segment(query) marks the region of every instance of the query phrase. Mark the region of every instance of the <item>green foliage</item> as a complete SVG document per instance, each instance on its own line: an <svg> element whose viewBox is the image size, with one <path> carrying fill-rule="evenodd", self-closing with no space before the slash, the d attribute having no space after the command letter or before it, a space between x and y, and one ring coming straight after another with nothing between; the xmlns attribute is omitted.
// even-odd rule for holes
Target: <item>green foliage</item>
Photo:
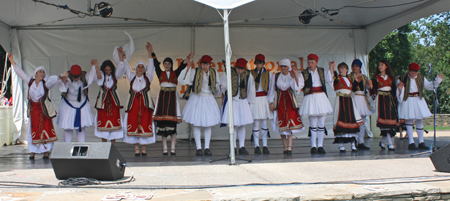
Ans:
<svg viewBox="0 0 450 201"><path fill-rule="evenodd" d="M369 54L369 69L372 74L374 73L379 60L383 59L387 59L390 63L396 75L400 75L406 73L410 63L414 62L418 63L421 67L420 73L430 80L434 80L439 73L444 73L444 80L440 85L438 89L438 102L437 113L450 113L450 80L447 80L450 76L450 12L442 13L423 18L403 26L392 32L383 39L377 45ZM432 113L433 111L433 91L425 91L424 96ZM428 64L431 64L433 68L433 78L428 75Z"/></svg>

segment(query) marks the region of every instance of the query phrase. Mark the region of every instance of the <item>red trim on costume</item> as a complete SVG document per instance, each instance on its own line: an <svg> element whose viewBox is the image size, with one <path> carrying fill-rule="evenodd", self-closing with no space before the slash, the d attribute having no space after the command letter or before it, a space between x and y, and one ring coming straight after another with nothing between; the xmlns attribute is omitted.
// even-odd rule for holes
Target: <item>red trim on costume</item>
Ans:
<svg viewBox="0 0 450 201"><path fill-rule="evenodd" d="M170 71L170 78L167 78L167 74L164 70L161 74L161 76L159 78L160 83L167 82L172 83L176 85L178 84L177 76L176 75L175 71Z"/></svg>
<svg viewBox="0 0 450 201"><path fill-rule="evenodd" d="M127 136L149 137L153 137L153 127L152 125L153 119L152 120L153 110L146 107L145 107L143 95L140 93L136 93L135 97L132 103L133 107L128 111L127 130Z"/></svg>
<svg viewBox="0 0 450 201"><path fill-rule="evenodd" d="M281 94L280 95L277 111L279 131L284 131L300 129L304 127L303 122L302 124L301 118L298 112L298 108L295 108L292 100L293 100L290 93L289 92L290 88L284 91L280 90Z"/></svg>
<svg viewBox="0 0 450 201"><path fill-rule="evenodd" d="M339 81L338 83L334 85L334 89L336 90L345 89L352 90L352 85L350 81L350 86L348 86L343 77L339 75Z"/></svg>
<svg viewBox="0 0 450 201"><path fill-rule="evenodd" d="M385 87L388 87L386 86L390 87L392 86L392 82L393 82L391 78L388 76L387 80L385 80L379 75L377 75L376 78L378 82L378 89Z"/></svg>
<svg viewBox="0 0 450 201"><path fill-rule="evenodd" d="M100 131L114 131L122 129L122 125L120 117L120 109L117 105L112 97L112 95L111 90L106 87L104 88L108 89L104 103L105 106L104 109L97 109L97 130Z"/></svg>
<svg viewBox="0 0 450 201"><path fill-rule="evenodd" d="M259 92L256 92L256 97L267 96L267 92L263 91Z"/></svg>
<svg viewBox="0 0 450 201"><path fill-rule="evenodd" d="M306 94L306 95L318 93L325 93L325 91L324 91L322 86L318 87L312 87L310 90L308 94Z"/></svg>
<svg viewBox="0 0 450 201"><path fill-rule="evenodd" d="M29 106L31 107L30 110L31 128L32 144L43 144L56 141L58 140L54 127L52 120L52 119L47 117L44 113L40 102L31 102L30 100Z"/></svg>

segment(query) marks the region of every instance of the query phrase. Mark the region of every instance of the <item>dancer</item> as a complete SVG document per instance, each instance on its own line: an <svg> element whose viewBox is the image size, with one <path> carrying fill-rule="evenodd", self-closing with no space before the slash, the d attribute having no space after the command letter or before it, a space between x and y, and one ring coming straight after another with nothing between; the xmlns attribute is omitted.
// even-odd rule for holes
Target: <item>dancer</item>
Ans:
<svg viewBox="0 0 450 201"><path fill-rule="evenodd" d="M159 79L160 84L161 88L157 99L156 106L154 113L154 119L156 126L156 134L162 137L163 149L163 155L168 155L167 146L167 137L171 135L171 148L170 155L176 155L175 146L177 130L176 131L177 124L182 122L181 116L181 112L179 104L179 97L177 91L178 77L180 74L186 67L190 63L193 58L193 54L191 52L188 57L182 61L177 69L173 71L173 60L168 57L164 59L163 63L164 71L160 70L160 63L157 59L155 53L152 53L156 74Z"/></svg>
<svg viewBox="0 0 450 201"><path fill-rule="evenodd" d="M430 148L424 143L423 134L423 120L431 116L432 115L428 108L427 104L423 96L423 90L434 90L433 86L433 82L428 81L424 76L419 73L420 66L416 63L411 63L408 69L408 73L401 76L398 81L398 88L397 95L399 102L399 119L405 120L407 134L409 141L408 150L426 149ZM415 145L413 135L413 121L416 125L416 130L418 137L419 143L418 147ZM443 74L441 73L436 78L434 82L434 86L438 87L443 80Z"/></svg>
<svg viewBox="0 0 450 201"><path fill-rule="evenodd" d="M236 60L235 68L231 68L232 96L233 116L235 149L237 147L236 143L237 135L239 139L239 154L244 155L248 155L249 153L245 148L245 137L246 133L245 129L245 125L253 123L253 119L249 104L255 103L256 94L255 89L255 82L253 77L248 69L246 68L247 64L247 60L240 58ZM229 104L230 98L226 96L223 107L222 122L224 124L229 124ZM221 90L227 95L225 92L227 89L226 77L224 77L225 83L221 83Z"/></svg>
<svg viewBox="0 0 450 201"><path fill-rule="evenodd" d="M28 83L28 116L30 119L30 124L28 127L27 135L28 149L30 153L29 159L34 161L36 152L39 154L44 153L43 159L49 159L49 151L51 151L54 142L58 140L52 120L57 114L49 97L48 91L62 80L67 79L68 75L66 72L57 76L56 75L50 76L46 75L46 69L42 66L37 67L34 72L34 78L26 74L19 65L16 64L11 53L8 58L15 72L24 82Z"/></svg>
<svg viewBox="0 0 450 201"><path fill-rule="evenodd" d="M318 153L325 154L326 152L323 147L324 136L327 132L325 125L326 115L333 112L330 101L328 100L326 88L327 83L331 86L333 86L333 80L331 76L335 69L326 70L321 67L317 67L319 57L314 54L307 55L308 69L304 70L300 73L300 87L303 88L304 97L302 105L300 109L300 115L308 117L310 124L308 137L310 135L311 145L310 153Z"/></svg>
<svg viewBox="0 0 450 201"><path fill-rule="evenodd" d="M254 154L261 154L261 150L259 142L260 136L262 139L262 154L270 154L267 143L268 139L270 135L268 128L268 120L273 118L273 113L274 112L270 111L269 104L273 99L274 95L273 94L274 90L271 90L273 79L273 74L264 67L265 63L265 56L261 54L255 55L255 62L256 68L253 70L251 70L251 74L255 80L254 79L255 84L256 96L255 102L250 104L250 107L252 114L254 122L253 127L253 133L252 137L255 145ZM260 125L261 127L261 137L260 134Z"/></svg>
<svg viewBox="0 0 450 201"><path fill-rule="evenodd" d="M361 117L364 123L360 127L360 131L358 132L357 141L358 142L357 149L360 150L369 150L370 148L364 144L365 131L366 129L365 125L366 121L366 117L370 116L374 112L374 108L372 107L373 101L367 88L368 82L369 81L368 77L362 74L361 71L362 63L360 59L355 59L352 63L351 67L353 71L348 75L348 79L352 82L353 87L352 89L353 93L352 94L352 98Z"/></svg>
<svg viewBox="0 0 450 201"><path fill-rule="evenodd" d="M154 104L151 95L150 86L155 70L155 68L152 56L153 48L150 43L147 42L146 47L148 54L149 61L148 62L148 67L144 62L140 61L136 62L135 71L136 73L131 72L131 68L127 68L125 73L130 83L129 95L126 107L123 130L124 129L125 134L123 140L126 143L135 145L135 156L147 156L146 147L149 144L155 143L156 138L153 128L154 128L152 115L154 110ZM126 54L123 51L118 54ZM140 151L139 147L140 144L142 147ZM125 60L126 65L129 63Z"/></svg>
<svg viewBox="0 0 450 201"><path fill-rule="evenodd" d="M275 76L271 89L274 96L273 100L270 104L270 108L273 112L274 119L272 125L275 132L279 133L284 147L283 154L292 155L293 132L299 132L304 129L304 127L298 110L299 106L296 98L295 93L300 93L301 87L297 68L291 68L291 61L288 59L284 59L279 62L281 70L281 72L276 73Z"/></svg>
<svg viewBox="0 0 450 201"><path fill-rule="evenodd" d="M369 82L368 88L371 89L371 93L377 95L376 100L377 121L377 125L380 129L382 138L379 145L382 150L385 150L385 140L387 139L388 146L388 150L393 151L395 150L391 137L396 135L395 129L398 125L398 118L396 98L395 94L396 92L395 76L393 71L388 61L386 60L382 60L378 62L378 67L374 77Z"/></svg>
<svg viewBox="0 0 450 201"><path fill-rule="evenodd" d="M347 76L348 70L348 66L343 62L338 65L339 74L336 72L334 72L334 88L336 95L334 107L333 126L333 130L335 137L334 143L339 144L339 148L340 152L346 152L344 145L346 143L351 143L351 150L356 152L356 138L357 134L360 130L359 126L363 124L363 123L352 97L352 83ZM330 69L335 69L335 63L333 60L330 64Z"/></svg>
<svg viewBox="0 0 450 201"><path fill-rule="evenodd" d="M200 67L190 70L185 69L178 78L178 82L182 85L188 84L189 86L184 95L188 100L182 113L184 121L193 125L193 131L197 150L195 155L200 156L206 155L209 156L213 155L210 149L211 127L220 123L220 111L214 96L219 92L220 82L219 75L217 71L211 67L212 56L205 55L200 58ZM204 151L202 151L201 138L201 128L204 128Z"/></svg>

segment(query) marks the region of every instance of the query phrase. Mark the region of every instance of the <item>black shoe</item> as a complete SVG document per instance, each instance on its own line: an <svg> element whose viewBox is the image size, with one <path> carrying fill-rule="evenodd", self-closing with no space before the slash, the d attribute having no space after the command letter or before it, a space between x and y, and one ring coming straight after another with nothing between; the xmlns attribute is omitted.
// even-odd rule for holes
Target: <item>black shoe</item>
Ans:
<svg viewBox="0 0 450 201"><path fill-rule="evenodd" d="M254 154L261 154L261 151L259 146L257 147L255 147L254 152Z"/></svg>
<svg viewBox="0 0 450 201"><path fill-rule="evenodd" d="M196 152L196 156L203 156L203 151L200 149L199 148Z"/></svg>
<svg viewBox="0 0 450 201"><path fill-rule="evenodd" d="M246 147L241 147L239 150L239 154L242 155L249 155L249 152L244 148Z"/></svg>
<svg viewBox="0 0 450 201"><path fill-rule="evenodd" d="M29 159L31 160L35 160L35 156L30 156Z"/></svg>
<svg viewBox="0 0 450 201"><path fill-rule="evenodd" d="M363 143L359 144L358 144L357 148L360 150L370 150L370 148L368 147Z"/></svg>
<svg viewBox="0 0 450 201"><path fill-rule="evenodd" d="M383 145L380 141L379 145L382 150L385 150L386 149L384 145L384 143Z"/></svg>
<svg viewBox="0 0 450 201"><path fill-rule="evenodd" d="M408 145L408 150L418 150L417 145L416 147L415 143L412 143Z"/></svg>
<svg viewBox="0 0 450 201"><path fill-rule="evenodd" d="M420 142L418 148L421 149L426 149L427 150L431 148L427 146L426 145L423 141L421 144Z"/></svg>
<svg viewBox="0 0 450 201"><path fill-rule="evenodd" d="M163 155L166 156L168 155L167 149L163 150Z"/></svg>
<svg viewBox="0 0 450 201"><path fill-rule="evenodd" d="M268 148L267 147L263 147L263 154L270 154L270 152Z"/></svg>
<svg viewBox="0 0 450 201"><path fill-rule="evenodd" d="M207 156L212 156L212 151L211 153L210 149L205 149L204 151L204 155Z"/></svg>
<svg viewBox="0 0 450 201"><path fill-rule="evenodd" d="M176 151L172 149L170 153L170 155L176 155Z"/></svg>
<svg viewBox="0 0 450 201"><path fill-rule="evenodd" d="M286 154L288 155L292 155L292 151L290 150L288 150Z"/></svg>
<svg viewBox="0 0 450 201"><path fill-rule="evenodd" d="M388 151L395 151L395 147L392 146L392 149L390 146L392 145L388 145Z"/></svg>
<svg viewBox="0 0 450 201"><path fill-rule="evenodd" d="M147 156L147 153L146 152L142 152L141 155L143 156ZM144 149L143 151L145 151Z"/></svg>
<svg viewBox="0 0 450 201"><path fill-rule="evenodd" d="M45 160L50 158L48 157L50 156L43 156L43 160L44 158Z"/></svg>
<svg viewBox="0 0 450 201"><path fill-rule="evenodd" d="M325 154L326 152L323 147L319 147L318 149L318 153Z"/></svg>
<svg viewBox="0 0 450 201"><path fill-rule="evenodd" d="M340 149L341 154L342 153L345 153L347 151L345 149L343 150Z"/></svg>
<svg viewBox="0 0 450 201"><path fill-rule="evenodd" d="M351 149L352 152L355 152L359 149Z"/></svg>
<svg viewBox="0 0 450 201"><path fill-rule="evenodd" d="M310 153L318 153L318 151L316 147L312 147L310 151Z"/></svg>

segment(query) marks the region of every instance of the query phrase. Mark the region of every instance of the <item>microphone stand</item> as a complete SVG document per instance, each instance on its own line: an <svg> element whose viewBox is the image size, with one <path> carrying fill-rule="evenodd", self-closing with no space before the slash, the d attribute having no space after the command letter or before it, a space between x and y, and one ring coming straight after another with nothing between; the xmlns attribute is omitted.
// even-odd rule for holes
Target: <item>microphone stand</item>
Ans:
<svg viewBox="0 0 450 201"><path fill-rule="evenodd" d="M410 155L411 157L428 153L432 153L436 151L436 117L438 101L437 98L437 88L435 84L435 79L433 76L431 63L428 64L429 68L429 71L427 75L427 77L429 77L431 73L431 78L433 86L433 97L434 119L434 123L433 121L434 129L434 134L433 139L432 146L431 150Z"/></svg>

